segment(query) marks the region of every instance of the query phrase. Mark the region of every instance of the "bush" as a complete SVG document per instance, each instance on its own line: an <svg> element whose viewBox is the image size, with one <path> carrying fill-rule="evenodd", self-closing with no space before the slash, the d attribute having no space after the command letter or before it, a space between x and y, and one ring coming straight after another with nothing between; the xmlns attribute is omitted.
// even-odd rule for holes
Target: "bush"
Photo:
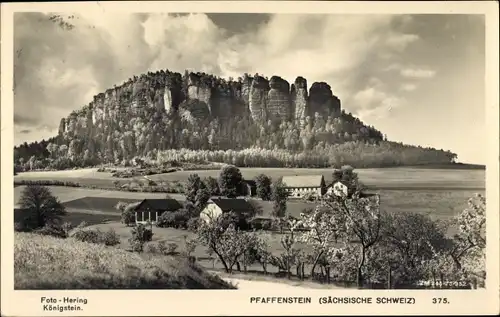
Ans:
<svg viewBox="0 0 500 317"><path fill-rule="evenodd" d="M19 232L30 232L31 230L22 222L15 222L14 225L14 231Z"/></svg>
<svg viewBox="0 0 500 317"><path fill-rule="evenodd" d="M114 246L120 244L120 238L112 228L107 231L103 232L98 229L85 229L77 227L77 231L76 229L71 236L75 239L79 241L90 243L98 244L102 244L108 246Z"/></svg>
<svg viewBox="0 0 500 317"><path fill-rule="evenodd" d="M132 229L132 236L129 240L129 242L133 251L138 252L142 252L144 249L144 244L147 242L152 241L152 239L153 235L152 230L145 228L147 227L142 224L140 224L133 228Z"/></svg>
<svg viewBox="0 0 500 317"><path fill-rule="evenodd" d="M90 226L89 225L86 221L81 221L83 222L79 222L81 223L75 228L80 229Z"/></svg>
<svg viewBox="0 0 500 317"><path fill-rule="evenodd" d="M49 224L51 225L45 225L44 227L34 230L33 232L37 234L45 235L64 239L68 237L67 232L60 226L53 224Z"/></svg>
<svg viewBox="0 0 500 317"><path fill-rule="evenodd" d="M165 212L159 217L158 218L156 223L157 227L166 228L187 228L188 226L188 222L190 218L188 214L184 211L182 210L178 210L180 211L170 212Z"/></svg>
<svg viewBox="0 0 500 317"><path fill-rule="evenodd" d="M162 241L164 240L161 241L160 240L156 246L157 248L157 252L161 254L167 254L167 248L166 241Z"/></svg>
<svg viewBox="0 0 500 317"><path fill-rule="evenodd" d="M144 245L144 251L148 253L154 253L152 254L162 253L160 252L159 243L158 245L153 243L147 243L145 244Z"/></svg>
<svg viewBox="0 0 500 317"><path fill-rule="evenodd" d="M195 218L190 218L187 222L187 228L189 231L196 232L199 226L201 221L203 221L198 217L193 217Z"/></svg>
<svg viewBox="0 0 500 317"><path fill-rule="evenodd" d="M178 247L179 246L175 243L169 243L166 245L165 254L170 255L175 254L176 251Z"/></svg>
<svg viewBox="0 0 500 317"><path fill-rule="evenodd" d="M137 240L131 240L130 243L131 251L136 252L143 252L144 250L144 243L141 242Z"/></svg>
<svg viewBox="0 0 500 317"><path fill-rule="evenodd" d="M99 235L100 231L98 230L94 230L86 229L88 230L78 229L72 235L73 238L79 241L84 242L91 243L95 243L95 244L99 243Z"/></svg>
<svg viewBox="0 0 500 317"><path fill-rule="evenodd" d="M198 240L196 238L188 239L187 236L184 237L185 241L185 251L184 249L185 254L189 257L195 250L198 244Z"/></svg>
<svg viewBox="0 0 500 317"><path fill-rule="evenodd" d="M69 236L71 230L75 228L75 227L72 223L68 222L64 222L61 227L66 233L67 236Z"/></svg>
<svg viewBox="0 0 500 317"><path fill-rule="evenodd" d="M135 223L135 213L133 209L133 208L126 207L122 210L121 215L121 222L127 226L131 226L130 225Z"/></svg>
<svg viewBox="0 0 500 317"><path fill-rule="evenodd" d="M167 212L162 213L157 219L156 224L157 227L164 228L173 227L174 225L174 218L173 213Z"/></svg>
<svg viewBox="0 0 500 317"><path fill-rule="evenodd" d="M272 219L264 218L255 218L250 221L250 228L254 230L261 230L268 231L273 230L274 226L273 221Z"/></svg>
<svg viewBox="0 0 500 317"><path fill-rule="evenodd" d="M76 187L82 187L79 183L66 181L66 182L54 180L15 180L13 185L22 186L34 185L43 186L57 186Z"/></svg>
<svg viewBox="0 0 500 317"><path fill-rule="evenodd" d="M134 181L127 183L122 183L117 180L113 181L113 185L85 185L73 182L68 182L49 180L14 180L14 185L17 186L31 185L50 186L56 186L75 187L97 189L109 189L132 192L151 192L174 193L184 194L184 183L177 181L163 181L161 185L154 182L148 182L148 185L140 186Z"/></svg>
<svg viewBox="0 0 500 317"><path fill-rule="evenodd" d="M110 246L112 246L120 244L120 239L119 237L113 229L109 229L109 230L105 232L102 234L100 242L105 245Z"/></svg>

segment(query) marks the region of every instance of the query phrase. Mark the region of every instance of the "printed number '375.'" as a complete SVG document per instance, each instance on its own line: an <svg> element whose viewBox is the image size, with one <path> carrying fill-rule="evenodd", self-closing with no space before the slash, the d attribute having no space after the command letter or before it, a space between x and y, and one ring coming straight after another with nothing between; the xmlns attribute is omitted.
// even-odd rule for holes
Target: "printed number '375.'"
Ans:
<svg viewBox="0 0 500 317"><path fill-rule="evenodd" d="M447 298L432 298L432 303L435 304L448 304L449 302Z"/></svg>

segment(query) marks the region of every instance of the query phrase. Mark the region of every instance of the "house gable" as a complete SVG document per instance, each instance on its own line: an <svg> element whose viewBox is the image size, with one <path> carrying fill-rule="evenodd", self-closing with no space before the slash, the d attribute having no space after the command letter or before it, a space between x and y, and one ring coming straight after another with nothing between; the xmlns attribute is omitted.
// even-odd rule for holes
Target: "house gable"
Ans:
<svg viewBox="0 0 500 317"><path fill-rule="evenodd" d="M349 194L349 190L347 186L343 182L339 181L338 181L334 183L333 183L331 187L330 186L331 191L330 192L338 196L347 195Z"/></svg>
<svg viewBox="0 0 500 317"><path fill-rule="evenodd" d="M211 201L209 201L206 207L202 210L200 214L200 218L206 222L208 222L218 217L219 216L223 213L222 209L216 204Z"/></svg>

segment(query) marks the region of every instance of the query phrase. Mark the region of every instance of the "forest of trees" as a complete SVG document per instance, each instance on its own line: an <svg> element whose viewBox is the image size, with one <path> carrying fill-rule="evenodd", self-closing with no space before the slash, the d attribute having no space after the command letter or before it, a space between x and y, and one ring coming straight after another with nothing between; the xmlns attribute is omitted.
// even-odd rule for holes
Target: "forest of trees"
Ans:
<svg viewBox="0 0 500 317"><path fill-rule="evenodd" d="M59 134L49 140L16 146L14 150L14 162L18 171L46 168L55 169L90 166L106 163L126 165L136 157L159 163L166 161L189 162L220 162L249 167L328 167L349 164L357 168L429 164L444 164L454 162L457 154L446 151L387 141L382 133L343 110L338 114L324 117L316 113L300 118L293 118L279 122L271 121L260 122L253 120L245 103L245 83L253 79L247 75L237 81L228 81L201 73L183 75L162 71L145 74L96 96L93 102L62 120ZM223 111L222 106L230 102L231 116L217 116L215 110L203 120L188 121L178 113L183 109L190 109L198 100L190 100L187 91L191 84L208 90L212 109ZM167 110L162 97L166 89L170 89L173 111Z"/></svg>

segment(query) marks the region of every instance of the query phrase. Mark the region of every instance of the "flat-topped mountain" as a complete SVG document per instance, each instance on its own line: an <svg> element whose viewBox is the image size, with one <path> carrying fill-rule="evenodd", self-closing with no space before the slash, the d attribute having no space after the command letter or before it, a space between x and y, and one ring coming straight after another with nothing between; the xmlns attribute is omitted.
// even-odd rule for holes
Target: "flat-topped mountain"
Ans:
<svg viewBox="0 0 500 317"><path fill-rule="evenodd" d="M50 140L36 144L36 150L28 150L32 145L25 144L15 149L18 161L22 156L24 163L34 155L36 159L66 159L79 162L77 166L102 163L120 163L138 156L155 159L160 151L180 149L200 150L207 151L257 149L286 153L293 157L284 162L280 155L278 166L314 166L337 165L348 163L360 166L389 166L409 164L448 163L454 160L456 155L448 151L417 147L386 141L382 133L342 109L340 99L334 94L330 85L324 82L313 82L309 88L306 79L300 76L291 84L281 77L273 75L270 79L258 74L252 76L245 74L236 80L219 78L210 74L187 72L183 74L164 70L140 75L95 96L89 104L61 119L58 135ZM239 163L247 166L256 164L273 165L268 162L260 163L242 159ZM296 160L314 162L297 164ZM369 161L361 157L367 153ZM228 158L223 161L235 161Z"/></svg>

